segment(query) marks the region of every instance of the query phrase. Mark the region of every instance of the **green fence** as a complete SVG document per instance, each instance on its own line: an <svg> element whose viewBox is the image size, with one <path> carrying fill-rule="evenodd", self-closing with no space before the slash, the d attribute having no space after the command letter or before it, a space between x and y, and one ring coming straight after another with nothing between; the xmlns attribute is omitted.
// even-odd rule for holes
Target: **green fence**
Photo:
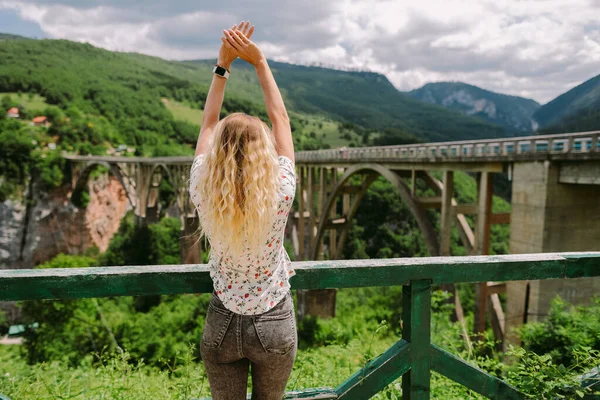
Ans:
<svg viewBox="0 0 600 400"><path fill-rule="evenodd" d="M400 340L337 387L330 389L310 389L288 394L288 398L305 398L368 399L402 375L403 399L418 400L430 398L430 375L433 370L491 399L523 399L524 395L515 388L431 343L431 287L437 284L469 282L562 279L600 276L600 252L590 253L554 253L523 255L453 257L294 262L297 274L291 281L293 289L316 289L403 285L403 334ZM0 270L0 300L63 299L93 297L153 295L212 292L212 284L206 265L168 265L164 266L137 266L70 269Z"/></svg>

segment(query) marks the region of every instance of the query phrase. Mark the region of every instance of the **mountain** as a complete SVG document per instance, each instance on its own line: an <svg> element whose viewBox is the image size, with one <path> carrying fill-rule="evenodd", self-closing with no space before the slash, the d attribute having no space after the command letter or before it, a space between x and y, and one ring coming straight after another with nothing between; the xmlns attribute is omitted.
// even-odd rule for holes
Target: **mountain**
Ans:
<svg viewBox="0 0 600 400"><path fill-rule="evenodd" d="M269 61L277 81L287 102L294 110L309 114L323 114L331 118L355 124L368 129L404 132L418 137L424 141L454 140L504 136L504 130L499 126L440 107L419 101L397 90L384 75L370 72L349 72L311 66L305 66ZM205 69L214 64L214 60L198 60L185 62L192 65L202 65ZM247 63L239 62L234 65L235 70L247 70L251 68ZM250 80L255 81L255 76L251 75ZM252 93L260 97L260 93Z"/></svg>
<svg viewBox="0 0 600 400"><path fill-rule="evenodd" d="M501 94L482 89L478 87L459 82L438 82L436 83L429 83L418 89L408 92L409 95L422 101L446 107L460 112L466 115L478 117L489 122L503 126L508 131L517 134L528 133L536 129L536 125L532 118L533 113L541 106L531 99Z"/></svg>
<svg viewBox="0 0 600 400"><path fill-rule="evenodd" d="M559 132L593 130L600 130L600 74L588 80L556 98L543 106L534 113L534 118L546 132Z"/></svg>
<svg viewBox="0 0 600 400"><path fill-rule="evenodd" d="M11 34L5 33L1 33L0 31L0 41L4 40L8 40L25 39L29 39L27 38L22 36Z"/></svg>
<svg viewBox="0 0 600 400"><path fill-rule="evenodd" d="M162 97L171 98L202 109L212 75L208 66L215 61L177 62L139 54L112 52L87 44L62 40L30 40L16 39L0 41L0 92L19 92L40 94L47 102L65 110L74 105L82 112L94 114L107 118L124 144L146 148L145 154L165 154L173 141L192 142L192 129L175 123L161 101ZM386 144L400 142L455 140L503 136L505 131L501 127L434 105L424 103L396 90L385 76L368 72L348 72L316 67L301 66L269 61L291 112L300 113L305 122L314 117L331 119L360 134L365 134L362 143ZM265 115L262 96L252 67L241 61L235 63L228 87L224 107L228 112L241 111ZM303 138L304 148L319 146L318 141ZM319 136L319 130L306 128L306 135ZM302 131L302 121L296 121L295 127ZM370 135L377 140L367 140ZM161 143L166 144L157 152Z"/></svg>

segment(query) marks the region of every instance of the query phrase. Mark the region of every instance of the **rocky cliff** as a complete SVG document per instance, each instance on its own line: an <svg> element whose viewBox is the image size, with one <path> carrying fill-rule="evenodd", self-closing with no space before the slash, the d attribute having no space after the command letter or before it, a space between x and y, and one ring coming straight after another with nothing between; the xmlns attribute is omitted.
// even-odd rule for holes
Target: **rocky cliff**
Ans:
<svg viewBox="0 0 600 400"><path fill-rule="evenodd" d="M103 251L107 249L109 241L118 229L121 219L129 208L124 190L114 177L103 176L89 182L90 201L86 209L79 209L70 202L71 187L65 186L49 193L41 191L34 178L29 184L22 201L8 200L0 204L0 268L30 268L46 261L60 253L79 254L94 246Z"/></svg>

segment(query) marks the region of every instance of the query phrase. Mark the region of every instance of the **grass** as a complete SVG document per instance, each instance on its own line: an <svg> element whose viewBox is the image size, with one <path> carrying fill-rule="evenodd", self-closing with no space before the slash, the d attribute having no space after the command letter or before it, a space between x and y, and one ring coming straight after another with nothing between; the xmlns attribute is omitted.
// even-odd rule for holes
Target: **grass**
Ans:
<svg viewBox="0 0 600 400"><path fill-rule="evenodd" d="M0 93L0 98L8 95L15 101L22 105L29 110L41 110L45 109L48 105L43 97L37 94L29 93L3 92L5 93Z"/></svg>
<svg viewBox="0 0 600 400"><path fill-rule="evenodd" d="M331 146L331 148L335 148L348 145L349 139L342 137L341 126L339 122L319 115L312 115L294 112L289 113L298 118L303 125L304 132L308 134L312 132L316 135L323 138L323 142ZM200 126L202 121L203 110L193 108L187 104L171 99L167 99L166 107L171 112L175 119L182 120L193 123ZM356 142L362 139L353 131L347 131Z"/></svg>
<svg viewBox="0 0 600 400"><path fill-rule="evenodd" d="M58 361L28 365L20 355L18 346L0 348L0 393L12 399L70 399L77 400L92 399L160 399L187 400L209 396L208 380L202 363L194 359L195 345L190 342L187 354L180 354L176 363L160 369L139 363L132 363L126 353L109 356L87 355L76 368L69 368L64 362ZM366 288L362 289L342 289L338 291L338 314L335 318L318 321L320 335L316 341L326 344L313 344L308 346L301 341L292 373L288 381L287 390L327 386L336 387L372 359L383 352L399 339L399 333L388 323L380 320L380 313L373 311L374 296L380 296L381 288ZM447 348L460 344L459 328L450 323L447 316L437 313L432 321L433 340ZM443 377L434 374L432 381L432 398L459 399L476 398L465 389ZM400 378L372 398L393 400L401 398ZM247 389L251 392L251 381Z"/></svg>
<svg viewBox="0 0 600 400"><path fill-rule="evenodd" d="M187 121L193 123L200 126L202 122L203 110L193 108L188 105L178 101L171 99L167 99L168 101L165 105L167 109L171 112L175 119Z"/></svg>
<svg viewBox="0 0 600 400"><path fill-rule="evenodd" d="M53 399L93 400L98 399L135 399L186 400L210 396L208 380L202 363L193 361L191 346L189 354L182 354L178 364L169 366L162 370L143 365L131 365L126 354L105 358L102 366L92 366L92 355L81 361L81 365L76 368L69 368L60 362L43 363L30 366L18 356L18 348L0 347L0 392L13 400L29 398L38 400ZM298 351L293 371L288 381L287 390L297 390L305 388L330 386L334 388L363 366L370 356L380 354L396 341L391 337L379 337L373 332L374 337L358 337L345 344L334 344ZM448 393L449 387L464 394L465 390L445 378L437 375L433 377L433 393ZM400 378L372 398L377 399L401 399ZM251 381L247 390L251 392ZM459 397L444 397L450 399Z"/></svg>

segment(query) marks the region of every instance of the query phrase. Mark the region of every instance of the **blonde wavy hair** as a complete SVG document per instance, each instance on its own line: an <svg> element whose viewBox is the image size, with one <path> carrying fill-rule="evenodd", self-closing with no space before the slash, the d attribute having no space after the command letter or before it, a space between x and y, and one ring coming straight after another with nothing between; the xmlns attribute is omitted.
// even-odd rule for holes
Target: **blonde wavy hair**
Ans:
<svg viewBox="0 0 600 400"><path fill-rule="evenodd" d="M203 162L199 167L197 187L202 204L202 214L200 232L207 236L211 244L219 243L229 247L228 254L235 255L241 254L247 246L250 251L261 249L266 242L273 223L274 213L278 205L279 175L279 163L274 141L267 125L258 118L242 113L234 113L221 120L216 126Z"/></svg>

